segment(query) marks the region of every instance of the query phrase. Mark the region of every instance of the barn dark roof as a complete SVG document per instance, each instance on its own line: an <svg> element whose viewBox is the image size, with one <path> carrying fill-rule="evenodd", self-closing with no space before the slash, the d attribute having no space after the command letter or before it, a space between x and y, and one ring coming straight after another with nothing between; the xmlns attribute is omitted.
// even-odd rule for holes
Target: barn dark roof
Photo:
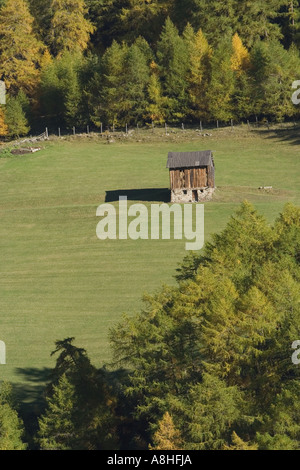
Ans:
<svg viewBox="0 0 300 470"><path fill-rule="evenodd" d="M213 166L214 164L212 151L197 151L195 152L169 152L168 157L167 168L171 169L180 168L191 168L205 166Z"/></svg>

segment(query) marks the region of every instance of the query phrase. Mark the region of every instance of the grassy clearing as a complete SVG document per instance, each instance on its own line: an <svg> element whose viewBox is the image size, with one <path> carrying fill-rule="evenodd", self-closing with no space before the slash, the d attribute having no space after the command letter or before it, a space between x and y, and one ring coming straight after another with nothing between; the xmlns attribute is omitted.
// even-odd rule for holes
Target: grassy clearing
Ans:
<svg viewBox="0 0 300 470"><path fill-rule="evenodd" d="M9 380L21 386L25 398L34 399L34 387L42 380L45 369L54 365L50 356L55 340L75 336L77 345L86 348L94 364L99 366L111 359L107 338L108 330L120 317L123 312L133 313L141 308L141 298L144 292L154 292L163 283L173 284L175 269L185 255L185 241L99 241L96 236L96 208L107 199L113 201L120 190L136 201L140 200L147 205L166 198L169 179L166 163L168 151L213 149L215 154L217 190L213 201L205 205L205 223L206 241L210 234L221 230L236 207L246 198L253 203L271 223L288 201L300 205L300 169L298 134L288 130L270 131L251 131L239 128L232 132L228 130L213 131L212 136L203 137L196 132L181 132L165 134L140 133L108 145L102 138L54 140L47 142L39 153L0 159L0 242L1 258L0 337L7 345L7 366L1 366L1 379ZM259 186L274 186L271 192L258 190Z"/></svg>

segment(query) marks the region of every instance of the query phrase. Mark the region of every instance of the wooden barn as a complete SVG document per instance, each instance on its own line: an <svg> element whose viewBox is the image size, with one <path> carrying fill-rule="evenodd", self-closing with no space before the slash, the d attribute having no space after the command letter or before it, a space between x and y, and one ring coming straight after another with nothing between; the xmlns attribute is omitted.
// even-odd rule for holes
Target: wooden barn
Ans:
<svg viewBox="0 0 300 470"><path fill-rule="evenodd" d="M167 168L169 169L170 174L171 196L171 203L181 203L198 202L210 200L215 189L215 165L212 151L198 151L196 152L170 152L168 156Z"/></svg>

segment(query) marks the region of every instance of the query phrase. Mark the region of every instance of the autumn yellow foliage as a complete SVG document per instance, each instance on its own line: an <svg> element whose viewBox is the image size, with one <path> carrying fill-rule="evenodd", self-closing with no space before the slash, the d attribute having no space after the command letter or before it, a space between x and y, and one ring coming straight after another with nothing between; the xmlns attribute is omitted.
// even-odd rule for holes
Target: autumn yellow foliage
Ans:
<svg viewBox="0 0 300 470"><path fill-rule="evenodd" d="M258 445L256 444L252 444L244 441L234 432L233 431L232 438L232 445L230 446L226 446L225 445L224 450L249 451L253 451L258 450Z"/></svg>
<svg viewBox="0 0 300 470"><path fill-rule="evenodd" d="M237 33L233 36L232 42L233 54L231 60L231 64L232 70L239 74L243 72L243 71L247 71L250 67L250 56L249 52L245 46L244 46L242 41Z"/></svg>
<svg viewBox="0 0 300 470"><path fill-rule="evenodd" d="M155 446L149 446L149 450L181 450L181 436L179 431L175 427L171 416L167 411L159 423L159 427L154 436L153 441Z"/></svg>
<svg viewBox="0 0 300 470"><path fill-rule="evenodd" d="M8 133L8 127L5 122L5 116L2 108L0 106L0 137L6 136Z"/></svg>
<svg viewBox="0 0 300 470"><path fill-rule="evenodd" d="M15 95L21 89L28 94L32 94L39 80L39 61L45 48L43 44L35 37L33 30L33 24L34 20L28 9L27 3L23 0L7 0L0 13L0 67L1 73L5 80L7 90Z"/></svg>

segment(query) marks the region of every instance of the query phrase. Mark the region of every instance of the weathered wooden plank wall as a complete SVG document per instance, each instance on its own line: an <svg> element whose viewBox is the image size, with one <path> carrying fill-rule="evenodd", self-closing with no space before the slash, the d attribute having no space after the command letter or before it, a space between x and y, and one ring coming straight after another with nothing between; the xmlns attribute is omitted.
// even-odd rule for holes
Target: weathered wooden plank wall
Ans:
<svg viewBox="0 0 300 470"><path fill-rule="evenodd" d="M214 173L213 168L207 167L209 168L197 168L185 169L179 170L181 169L170 170L170 179L171 189L199 189L209 187L214 187Z"/></svg>
<svg viewBox="0 0 300 470"><path fill-rule="evenodd" d="M211 167L208 167L208 187L210 188L214 188L215 186L215 168L213 166L209 166Z"/></svg>

